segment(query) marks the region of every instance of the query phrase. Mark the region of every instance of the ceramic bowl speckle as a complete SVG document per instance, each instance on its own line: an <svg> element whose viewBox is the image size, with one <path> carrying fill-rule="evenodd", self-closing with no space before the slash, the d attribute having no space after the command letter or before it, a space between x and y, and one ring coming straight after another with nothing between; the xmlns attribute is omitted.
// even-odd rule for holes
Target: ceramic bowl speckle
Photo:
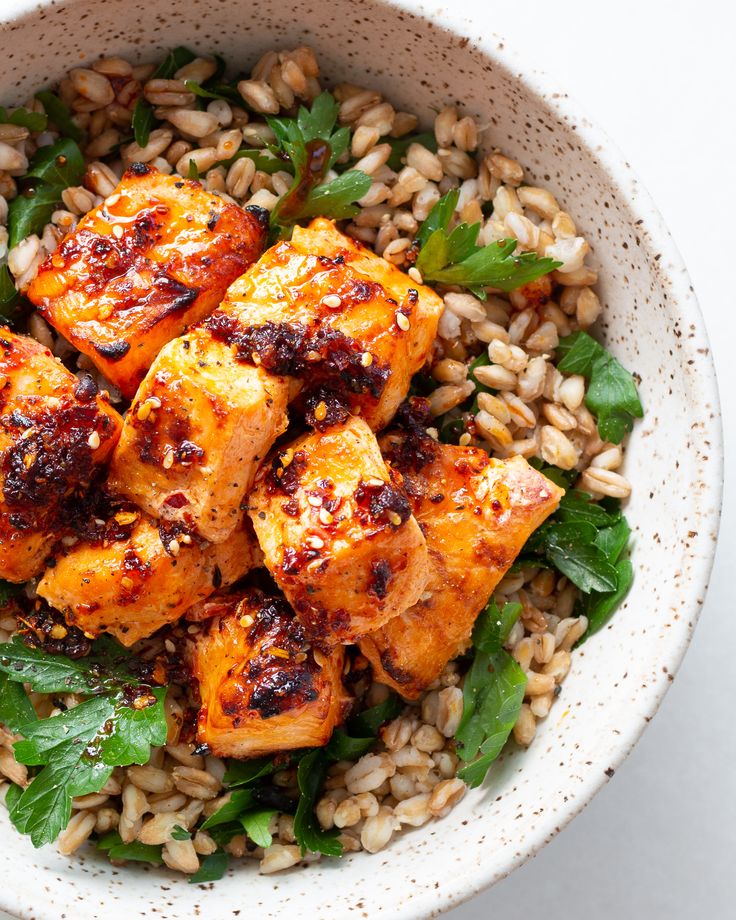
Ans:
<svg viewBox="0 0 736 920"><path fill-rule="evenodd" d="M483 138L524 163L528 179L549 186L593 245L605 310L601 331L608 345L640 378L646 416L630 441L625 470L635 489L626 514L634 527L636 581L629 597L608 628L578 651L561 696L528 752L510 751L493 771L485 787L472 793L444 820L401 835L384 852L319 863L279 876L258 876L253 865L241 865L217 885L189 886L185 879L160 870L114 868L93 853L67 861L50 848L35 851L9 827L3 811L0 905L20 917L43 920L153 916L161 920L256 915L265 920L294 912L327 920L349 916L418 918L435 915L504 876L541 847L584 806L622 761L655 711L683 655L703 601L716 541L721 489L721 438L716 382L702 319L679 255L651 202L610 142L540 76L525 74L500 41L454 12L422 14L421 3L342 0L262 0L252 7L237 0L190 0L176 5L164 0L52 0L46 3L6 0L1 14L0 103L18 102L68 69L104 53L150 59L178 43L222 54L239 69L250 67L265 49L308 43L317 50L327 77L378 87L398 106L417 112L429 123L438 107L454 102L489 127Z"/></svg>

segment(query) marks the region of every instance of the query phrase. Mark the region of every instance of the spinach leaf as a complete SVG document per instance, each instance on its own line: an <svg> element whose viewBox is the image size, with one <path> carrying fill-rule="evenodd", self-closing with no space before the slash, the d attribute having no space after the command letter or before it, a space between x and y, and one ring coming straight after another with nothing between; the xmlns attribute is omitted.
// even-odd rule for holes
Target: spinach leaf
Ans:
<svg viewBox="0 0 736 920"><path fill-rule="evenodd" d="M463 714L455 737L459 744L458 754L467 765L458 770L458 776L471 786L477 786L483 781L491 764L499 755L511 732L520 712L527 680L524 671L502 646L521 611L521 604L508 604L500 611L493 600L478 617L473 632L474 658L463 687Z"/></svg>
<svg viewBox="0 0 736 920"><path fill-rule="evenodd" d="M340 856L343 850L336 829L326 831L319 826L314 811L316 801L322 787L327 767L327 757L322 749L315 749L301 758L297 771L297 780L300 793L299 801L294 819L294 835L303 855L309 851L321 853L328 856Z"/></svg>

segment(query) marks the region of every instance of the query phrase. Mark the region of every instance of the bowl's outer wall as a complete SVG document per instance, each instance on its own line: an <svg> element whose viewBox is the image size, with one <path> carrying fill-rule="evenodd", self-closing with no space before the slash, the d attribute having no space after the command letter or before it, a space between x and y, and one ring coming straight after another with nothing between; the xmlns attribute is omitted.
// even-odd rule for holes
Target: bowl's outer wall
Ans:
<svg viewBox="0 0 736 920"><path fill-rule="evenodd" d="M505 875L553 836L589 799L628 752L659 703L685 649L704 596L717 532L721 472L719 416L713 371L702 321L680 259L650 202L609 143L562 96L550 92L540 77L516 75L516 63L494 38L482 37L455 13L432 14L432 22L412 15L409 1L395 6L349 0L261 0L251 8L239 0L210 0L172 5L161 0L73 0L29 11L0 27L0 102L16 104L69 69L110 53L148 61L178 43L224 55L235 69L248 70L264 50L308 43L317 50L328 81L345 80L380 88L396 106L418 112L428 125L437 109L452 102L479 118L486 147L499 147L525 164L527 181L550 187L593 246L605 309L602 331L610 347L640 378L646 416L631 439L625 471L635 488L627 513L635 533L636 584L610 627L579 650L561 696L528 752L513 752L496 768L485 790L473 792L445 819L398 837L382 854L322 862L280 877L260 877L249 864L214 886L189 886L184 879L138 868L115 869L93 855L68 861L49 848L36 852L3 823L4 844L0 852L0 904L23 918L94 917L224 918L256 913L263 920L283 916L291 909L317 918L423 916L437 913ZM7 19L31 5L9 1L1 14ZM444 31L441 22L455 27L457 35Z"/></svg>

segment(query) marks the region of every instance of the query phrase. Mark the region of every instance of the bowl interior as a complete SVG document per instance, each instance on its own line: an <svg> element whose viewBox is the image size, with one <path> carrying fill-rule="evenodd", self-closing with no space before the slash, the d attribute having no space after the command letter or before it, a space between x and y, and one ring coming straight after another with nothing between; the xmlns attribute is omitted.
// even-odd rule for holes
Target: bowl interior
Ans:
<svg viewBox="0 0 736 920"><path fill-rule="evenodd" d="M399 836L382 854L319 862L277 877L259 877L254 865L243 865L215 886L189 886L183 878L142 868L115 869L93 854L67 861L50 848L36 852L9 827L4 810L0 905L22 917L56 918L73 904L76 917L130 917L152 912L160 918L229 917L255 910L265 920L293 908L325 918L355 916L430 916L503 876L541 846L584 805L630 749L657 706L683 653L703 598L715 540L720 493L720 451L717 397L702 321L678 256L648 199L610 145L567 101L528 78L520 78L506 52L492 37L472 42L451 12L429 21L411 12L419 3L385 4L371 0L262 0L252 7L237 0L195 0L174 6L163 0L70 0L31 10L32 3L5 1L0 62L0 102L16 104L69 69L108 53L149 60L178 44L224 55L234 70L248 70L265 49L314 46L329 81L344 80L381 89L395 106L418 113L427 125L441 106L452 102L481 120L485 147L498 147L524 164L528 183L549 187L593 246L605 309L601 332L616 355L639 376L646 416L630 441L625 471L635 488L627 513L634 530L637 581L611 625L576 654L561 696L528 752L510 752L496 767L485 787L470 794L446 819Z"/></svg>

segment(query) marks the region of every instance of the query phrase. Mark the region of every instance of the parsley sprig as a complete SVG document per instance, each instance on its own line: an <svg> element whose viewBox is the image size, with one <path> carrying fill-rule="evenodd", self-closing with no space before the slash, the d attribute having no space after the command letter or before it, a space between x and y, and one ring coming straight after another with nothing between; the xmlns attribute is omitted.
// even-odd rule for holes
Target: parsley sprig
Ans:
<svg viewBox="0 0 736 920"><path fill-rule="evenodd" d="M10 811L11 821L20 832L28 834L36 847L53 841L69 822L73 797L100 791L116 766L147 763L151 747L165 743L167 730L164 708L165 688L142 683L131 671L129 655L111 640L100 640L93 655L76 661L27 646L18 636L0 646L0 711L4 723L23 738L15 743L14 752L18 762L40 769L25 790L14 798ZM76 693L86 698L82 703L48 719L37 719L23 689L24 682L39 693Z"/></svg>
<svg viewBox="0 0 736 920"><path fill-rule="evenodd" d="M518 244L512 237L483 246L476 244L482 224L461 223L450 230L450 222L457 206L459 192L454 188L437 202L421 226L417 238L420 251L415 265L425 281L465 287L481 299L486 299L485 287L506 291L514 290L552 271L561 264L549 258L541 258L532 252L514 254Z"/></svg>
<svg viewBox="0 0 736 920"><path fill-rule="evenodd" d="M557 351L561 359L558 364L558 370L565 374L580 374L589 380L585 401L586 406L596 416L598 428L601 438L619 444L632 429L634 419L643 417L643 408L639 398L634 378L611 353L585 332L578 331L560 340Z"/></svg>
<svg viewBox="0 0 736 920"><path fill-rule="evenodd" d="M296 118L269 117L267 121L275 135L276 143L269 148L274 154L288 160L295 175L292 185L277 203L271 214L271 223L284 235L300 220L318 216L340 219L354 216L359 211L355 202L366 194L371 184L371 178L359 170L348 170L329 182L323 181L328 172L347 149L350 139L350 129L345 127L335 130L339 109L337 102L329 92L323 92L314 100L311 110L301 107Z"/></svg>
<svg viewBox="0 0 736 920"><path fill-rule="evenodd" d="M519 716L527 681L524 671L503 646L522 609L520 604L507 603L501 610L492 599L478 617L473 630L472 639L475 654L463 686L463 714L455 737L458 744L458 754L467 765L458 770L458 776L474 788L482 783L492 763L497 759Z"/></svg>

